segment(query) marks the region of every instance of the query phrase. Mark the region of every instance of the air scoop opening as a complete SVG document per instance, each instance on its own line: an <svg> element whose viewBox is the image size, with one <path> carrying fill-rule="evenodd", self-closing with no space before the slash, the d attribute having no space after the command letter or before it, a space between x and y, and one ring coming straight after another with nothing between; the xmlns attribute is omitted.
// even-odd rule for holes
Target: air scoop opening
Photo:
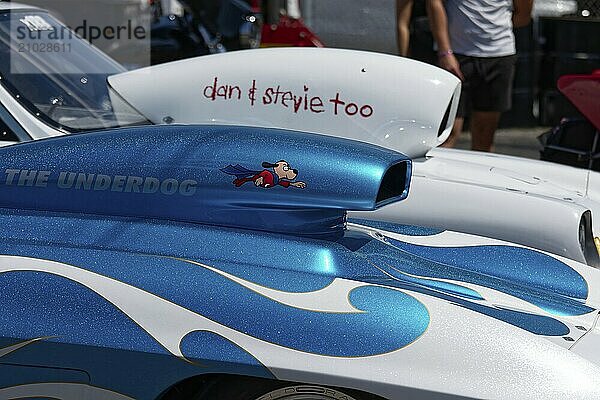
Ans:
<svg viewBox="0 0 600 400"><path fill-rule="evenodd" d="M404 199L408 196L411 172L410 161L403 161L391 166L386 172L382 180L376 199L376 206L379 207L395 201L399 201Z"/></svg>

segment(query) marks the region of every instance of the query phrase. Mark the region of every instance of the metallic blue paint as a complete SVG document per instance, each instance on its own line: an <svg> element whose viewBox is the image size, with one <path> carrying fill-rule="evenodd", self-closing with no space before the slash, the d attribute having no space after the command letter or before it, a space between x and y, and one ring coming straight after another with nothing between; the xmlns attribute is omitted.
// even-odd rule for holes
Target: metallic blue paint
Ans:
<svg viewBox="0 0 600 400"><path fill-rule="evenodd" d="M372 279L364 279L373 283L424 294L441 299L461 307L490 317L499 320L537 335L554 336L562 336L567 335L570 331L569 327L562 322L554 318L546 316L514 310L497 306L491 306L485 303L474 302L463 296L458 296L452 291L441 291L434 286L429 286L417 285L394 279L390 280Z"/></svg>
<svg viewBox="0 0 600 400"><path fill-rule="evenodd" d="M432 228L415 226L398 224L381 221L360 219L354 218L349 218L348 222L386 231L404 235L415 236L432 236L445 232L443 230Z"/></svg>
<svg viewBox="0 0 600 400"><path fill-rule="evenodd" d="M397 153L360 143L319 136L252 128L176 126L130 129L46 141L0 149L0 254L18 255L64 262L139 288L251 337L299 351L338 357L363 357L395 351L416 341L426 331L431 318L426 307L409 293L434 297L540 335L567 335L570 328L556 318L489 305L485 298L460 282L496 289L539 306L556 315L580 315L593 311L586 305L587 283L573 268L541 253L507 246L438 249L391 240L381 241L358 230L345 230L345 210L370 210L407 196L411 163ZM192 332L182 340L181 351L194 365L171 356L157 341L102 297L74 282L51 274L27 272L0 273L0 287L9 288L0 294L1 342L42 336L58 336L7 355L3 360L24 366L38 360L42 365L85 370L92 376L92 383L140 398L153 398L170 384L201 373L245 373L263 377L273 376L251 354L212 332ZM360 311L343 313L310 311L281 304L196 263L202 263L271 289L292 293L307 293L325 288L336 278L348 278L366 284L342 295ZM275 162L284 158L300 171L298 179L307 183L307 189L236 187L218 170L228 164L258 165L263 161ZM404 162L405 186L388 199L378 197L385 172ZM368 221L354 222L408 235L434 235L440 231ZM104 357L117 360L125 366L144 364L129 376L114 377ZM57 189L61 171L64 179L82 174L81 188ZM132 188L140 180L171 183L142 194ZM95 187L98 173L114 182L111 188ZM167 372L144 385L146 379L167 364ZM184 190L172 190L175 184L187 183Z"/></svg>
<svg viewBox="0 0 600 400"><path fill-rule="evenodd" d="M363 305L363 312L349 313L331 313L311 311L289 307L254 292L210 270L178 260L169 258L94 250L82 252L77 249L12 244L11 249L2 248L1 253L17 255L35 254L40 258L63 262L101 274L142 289L197 313L221 324L259 339L303 352L340 357L359 357L387 353L408 345L424 332L422 315L427 314L426 308L410 296L397 291L392 295L382 288L369 292L373 296L365 300L363 291L357 295ZM113 346L118 348L129 343L137 350L155 352L150 345L139 342L138 335L129 334L126 344L117 343ZM94 327L83 324L84 332L75 329L70 336L65 334L67 340L79 343L83 340L78 335L95 335ZM31 321L24 319L23 325L14 328L15 332L26 332L27 337L44 336L36 330L32 331L28 327ZM33 318L53 314L40 305L40 314L28 309ZM97 344L101 346L113 340L112 335L102 334ZM294 273L290 271L279 271L278 279L294 278ZM58 325L70 317L66 315L49 319ZM12 284L18 292L26 294L23 290L24 281ZM55 332L57 327L40 324L40 330ZM13 329L8 328L8 334L3 335L14 337ZM392 333L386 327L396 327ZM8 311L18 308L16 303ZM53 284L39 287L57 287ZM110 327L120 324L106 324ZM78 297L64 296L69 299ZM14 318L14 312L8 314Z"/></svg>
<svg viewBox="0 0 600 400"><path fill-rule="evenodd" d="M275 379L272 373L265 367L253 356L240 347L227 339L212 332L204 331L196 331L190 333L183 338L180 348L183 355L189 360L196 361L201 365L213 371L226 371L242 375L260 377L270 379Z"/></svg>
<svg viewBox="0 0 600 400"><path fill-rule="evenodd" d="M533 250L509 246L438 247L420 246L392 239L387 239L393 246L417 258L413 264L418 271L414 274L465 281L496 289L527 301L555 315L569 316L586 314L594 310L578 301L587 299L588 289L585 279L571 267L552 257ZM434 268L423 268L429 261ZM404 256L399 262L405 263ZM385 245L381 249L388 249Z"/></svg>
<svg viewBox="0 0 600 400"><path fill-rule="evenodd" d="M461 285L437 280L435 279L412 276L402 271L398 268L388 265L384 262L377 265L380 270L395 279L400 281L414 284L420 286L426 287L446 293L472 300L484 300L484 298L476 291Z"/></svg>
<svg viewBox="0 0 600 400"><path fill-rule="evenodd" d="M242 127L196 126L151 126L102 132L20 144L0 149L0 207L72 212L115 216L163 219L313 236L342 236L346 210L373 210L378 207L407 197L412 163L402 154L374 146L338 138L272 129ZM284 188L261 189L249 184L236 189L231 178L219 170L228 164L259 165L264 161L276 162L284 158L300 171L298 179L307 183L306 189ZM387 170L405 165L403 187L395 187L388 198L377 198Z"/></svg>
<svg viewBox="0 0 600 400"><path fill-rule="evenodd" d="M0 210L0 250L9 251L13 248L11 242L49 245L59 247L64 246L83 249L99 249L202 260L221 269L261 285L290 292L302 292L315 291L329 285L336 276L347 277L359 277L371 269L364 259L355 257L343 245L312 239L242 230L226 229L165 221L152 221L136 219L110 219L93 216L13 210ZM298 272L282 280L273 270ZM118 265L113 269L120 275L127 274L127 270Z"/></svg>
<svg viewBox="0 0 600 400"><path fill-rule="evenodd" d="M0 337L9 338L18 338L24 340L40 337L53 336L45 341L80 345L106 347L134 351L142 351L160 354L168 354L163 348L142 329L122 312L101 297L82 285L62 277L40 272L7 272L0 275Z"/></svg>
<svg viewBox="0 0 600 400"><path fill-rule="evenodd" d="M382 340L385 347L392 348L403 342L402 347L411 344L424 334L430 323L430 316L428 310L420 301L409 295L392 289L372 286L364 286L354 289L350 294L349 299L353 306L375 317L374 323L378 324L380 328L388 334L381 338L372 336L372 340Z"/></svg>
<svg viewBox="0 0 600 400"><path fill-rule="evenodd" d="M416 259L407 253L399 254L384 243L377 241L373 241L363 247L362 251L376 264L378 269L388 278L382 282L377 279L369 280L375 283L379 282L388 286L418 292L439 298L468 309L505 322L538 335L555 336L565 336L571 331L565 324L554 318L490 305L479 301L484 300L479 293L460 285L436 280L438 278L469 282L464 276L471 277L475 276L468 271L461 271L453 267L448 274L447 266ZM594 310L575 300L548 292L537 291L522 287L518 290L511 290L515 287L508 285L501 286L502 282L489 276L476 276L479 283L483 286L491 287L496 289L525 299L533 304L550 304L574 315L580 315ZM422 274L431 278L408 276L407 272L411 274Z"/></svg>
<svg viewBox="0 0 600 400"><path fill-rule="evenodd" d="M48 258L79 265L135 286L140 285L137 269L122 267L124 261L119 256L111 257L112 261L96 267L98 257L91 249L147 254L196 260L264 286L288 292L305 292L318 290L328 285L335 276L351 279L383 281L391 277L402 282L402 287L416 291L426 288L428 294L437 297L448 295L454 303L459 296L464 300L481 300L481 295L461 285L441 282L435 278L476 283L503 291L550 310L561 311L557 315L580 315L593 310L578 300L535 287L520 285L494 276L494 271L483 273L428 260L390 246L357 232L348 231L345 237L359 244L352 250L344 243L279 236L270 234L174 223L166 221L147 221L132 219L104 219L96 217L49 213L13 211L0 214L0 233L6 240L0 244L0 252L15 252L15 243L51 246L22 251L24 255L34 254L39 257ZM180 285L191 287L188 281L203 281L198 275L197 266L188 265L183 271L160 259L152 267L155 283L145 288L179 304L194 307L179 290ZM551 335L564 330L564 325L541 330L538 318L514 318L510 311L501 312L480 306L468 307L472 302L465 301L464 306L500 319L536 333ZM73 251L56 250L64 247L72 247ZM183 298L172 297L178 291ZM398 282L392 281L389 286L396 286ZM385 274L375 268L373 264L382 269ZM170 275L164 276L165 269Z"/></svg>

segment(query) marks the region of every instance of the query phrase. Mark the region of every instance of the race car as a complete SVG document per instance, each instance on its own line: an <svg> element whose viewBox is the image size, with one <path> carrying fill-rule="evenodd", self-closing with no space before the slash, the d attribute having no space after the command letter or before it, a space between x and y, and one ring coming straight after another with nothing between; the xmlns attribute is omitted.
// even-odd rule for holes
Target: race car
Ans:
<svg viewBox="0 0 600 400"><path fill-rule="evenodd" d="M599 309L600 272L590 266L526 246L433 229L347 217L347 211L369 212L405 202L415 195L414 164L407 156L380 146L321 135L270 128L227 125L152 125L154 116L127 103L119 91L126 80L109 78L104 66L98 73L46 74L42 72L104 56L89 46L70 59L11 58L12 67L25 67L21 76L0 56L3 116L15 137L27 142L0 148L0 280L0 316L0 399L45 398L66 400L189 399L288 400L302 398L325 400L435 399L592 398L600 397ZM393 137L412 156L438 141L438 124L447 109L442 127L450 126L458 87L441 78L429 80L425 69L420 88L433 107L416 115L432 122L414 134ZM323 102L307 85L293 101L298 112L324 114L325 108L367 119L384 111L379 102L360 102L351 90L339 89ZM59 23L43 12L12 5L11 13L0 13L0 44L7 55L6 20L12 18L57 28ZM292 106L285 92L273 85L265 98ZM145 87L149 97L160 93L158 81ZM349 123L345 127L369 129L383 120L372 119L374 125ZM212 98L211 81L197 92ZM232 84L223 93L235 102L236 89ZM177 122L178 115L163 114L162 123ZM325 117L320 124L325 133L334 128ZM171 112L170 93L165 91L164 109ZM223 91L215 82L214 102Z"/></svg>
<svg viewBox="0 0 600 400"><path fill-rule="evenodd" d="M0 399L9 399L112 400L151 399L322 400L485 399L588 399L600 397L600 270L524 246L488 242L474 245L466 235L440 236L436 230L363 220L347 220L347 210L368 212L410 198L412 163L406 156L384 148L350 140L286 130L230 126L181 126L173 125L115 129L24 143L0 148L0 316Z"/></svg>
<svg viewBox="0 0 600 400"><path fill-rule="evenodd" d="M2 138L0 145L67 134L134 125L186 123L235 124L286 128L357 139L397 150L414 159L413 195L406 201L383 208L368 218L465 232L517 243L547 251L595 266L599 263L594 241L598 218L592 218L598 208L598 200L589 184L597 174L541 162L436 149L446 138L452 125L461 84L453 76L437 68L401 58L370 53L329 49L271 49L204 57L126 73L120 65L76 36L67 36L61 41L46 39L44 32L63 31L65 27L44 11L12 3L0 3L0 119ZM35 21L46 29L36 40L19 39L11 27L30 28L20 20ZM45 44L71 50L52 53L27 51Z"/></svg>

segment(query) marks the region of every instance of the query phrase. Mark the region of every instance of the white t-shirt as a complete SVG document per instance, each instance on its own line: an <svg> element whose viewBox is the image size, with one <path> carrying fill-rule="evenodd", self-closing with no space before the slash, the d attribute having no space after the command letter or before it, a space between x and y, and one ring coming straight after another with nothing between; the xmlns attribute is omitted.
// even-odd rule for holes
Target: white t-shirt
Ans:
<svg viewBox="0 0 600 400"><path fill-rule="evenodd" d="M512 21L513 4L512 0L445 0L445 7L448 19L448 26L451 45L454 53L479 57L495 57L512 55L516 53Z"/></svg>

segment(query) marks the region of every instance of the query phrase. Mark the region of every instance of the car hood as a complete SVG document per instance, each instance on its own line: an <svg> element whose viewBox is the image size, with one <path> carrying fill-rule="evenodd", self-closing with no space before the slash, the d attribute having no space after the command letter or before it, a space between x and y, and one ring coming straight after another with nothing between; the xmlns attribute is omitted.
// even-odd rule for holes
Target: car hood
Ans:
<svg viewBox="0 0 600 400"><path fill-rule="evenodd" d="M361 230L377 239L360 250L386 278L373 279L387 285L403 287L409 281L419 287L418 291L422 291L488 318L496 319L550 340L564 348L569 348L593 326L599 304L598 287L600 275L598 270L573 261L525 247L485 238L448 231L441 231L363 220L351 220L353 229Z"/></svg>
<svg viewBox="0 0 600 400"><path fill-rule="evenodd" d="M273 129L220 126L149 126L37 141L1 149L4 176L0 208L14 210L13 221L5 221L4 239L27 240L27 234L36 239L35 228L15 228L23 223L40 224L40 243L46 227L74 221L73 214L95 215L127 231L137 227L153 244L141 249L130 243L140 239L128 238L105 242L109 251L142 252L191 260L199 263L238 266L227 272L235 274L242 262L252 269L273 269L325 279L348 279L407 290L470 310L484 320L492 318L540 336L557 339L561 345L578 339L591 325L592 316L599 305L598 270L553 255L514 244L473 236L373 222L347 223L347 210L373 211L385 205L403 201L409 194L411 163L403 155L375 146L331 137ZM103 230L92 223L79 222L78 234L67 234L68 240L53 237L59 247L76 245L81 249L98 248L93 233ZM187 234L196 243L229 243L225 252L221 244L211 248L194 245L179 232L162 232L146 222L129 225L122 217L143 221L154 220L190 225ZM285 186L275 183L275 177L285 173L283 164L293 176L279 178ZM157 238L170 237L163 251ZM23 210L34 210L40 217L22 215ZM45 214L66 214L50 222ZM259 177L269 181L273 188L257 181ZM176 250L171 247L180 242L188 245ZM47 158L53 159L53 165L47 168ZM60 236L68 228L56 229Z"/></svg>
<svg viewBox="0 0 600 400"><path fill-rule="evenodd" d="M436 148L427 152L427 161L415 163L415 175L452 182L514 191L529 196L539 196L581 206L592 211L593 217L592 221L593 231L597 236L600 231L600 219L598 215L600 211L600 196L598 192L596 182L600 180L600 176L597 172L549 162L521 158L503 155L442 148Z"/></svg>
<svg viewBox="0 0 600 400"><path fill-rule="evenodd" d="M357 386L388 398L397 398L398 387L410 387L477 398L563 398L567 392L574 399L594 398L599 392L599 367L584 349L580 355L569 350L592 326L597 314L599 273L590 267L522 247L496 243L479 238L419 228L352 220L342 238L332 241L172 222L16 210L0 212L0 272L52 274L81 284L121 310L173 356L194 360L201 348L190 347L188 338L198 331L214 332L242 347L281 380L310 380L309 374L324 374L341 387L352 377ZM146 341L131 341L138 347ZM548 385L537 383L546 378ZM77 330L71 336L78 341Z"/></svg>
<svg viewBox="0 0 600 400"><path fill-rule="evenodd" d="M559 164L504 155L445 148L434 148L427 153L427 159L436 160L432 163L423 162L419 174L443 179L487 186L495 186L505 188L510 188L524 192L538 194L559 199L583 197L587 194L589 171Z"/></svg>
<svg viewBox="0 0 600 400"><path fill-rule="evenodd" d="M567 349L592 328L600 307L600 271L573 261L521 246L465 234L364 220L351 220L343 237L336 240L313 239L244 230L235 230L191 224L98 217L80 217L72 214L5 210L0 216L1 233L6 243L3 254L40 257L92 269L102 268L102 263L91 265L86 259L109 257L104 253L125 254L143 254L154 257L186 260L213 268L215 272L238 282L242 279L268 291L307 292L326 287L336 280L351 281L397 290L416 296L430 312L441 304L454 306L475 320L482 330L490 319L504 323L509 331L522 330L537 338L547 339ZM114 268L120 268L118 258L110 258ZM49 233L46 227L52 225L54 229ZM425 327L413 340L425 332ZM140 281L135 286L145 286Z"/></svg>

